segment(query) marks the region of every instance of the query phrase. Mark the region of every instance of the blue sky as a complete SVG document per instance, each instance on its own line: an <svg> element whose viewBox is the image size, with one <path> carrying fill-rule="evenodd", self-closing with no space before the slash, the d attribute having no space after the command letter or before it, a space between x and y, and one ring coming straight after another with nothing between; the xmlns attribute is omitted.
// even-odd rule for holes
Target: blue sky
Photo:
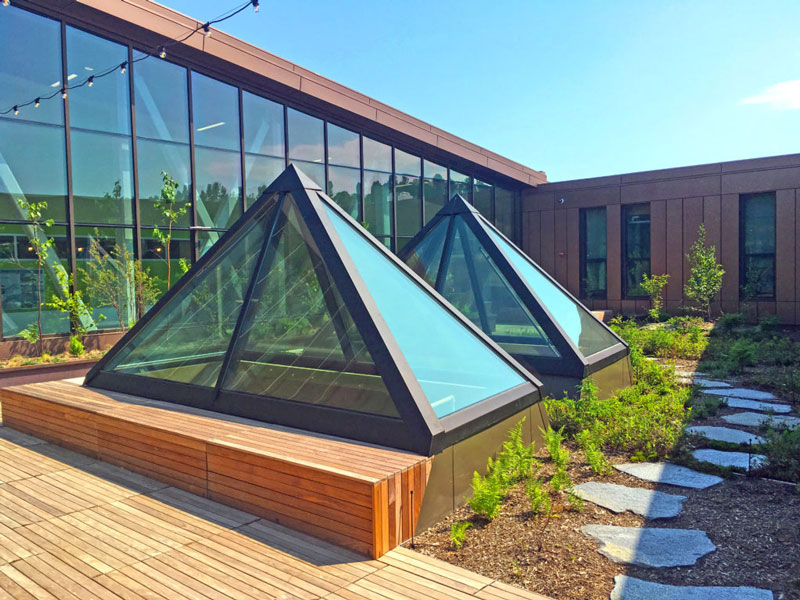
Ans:
<svg viewBox="0 0 800 600"><path fill-rule="evenodd" d="M289 2L262 0L258 15L249 10L219 26L229 33L464 138L548 174L553 181L744 158L800 152L800 4L797 0L727 1L557 1L353 0ZM238 4L236 0L161 0L169 6L202 21Z"/></svg>

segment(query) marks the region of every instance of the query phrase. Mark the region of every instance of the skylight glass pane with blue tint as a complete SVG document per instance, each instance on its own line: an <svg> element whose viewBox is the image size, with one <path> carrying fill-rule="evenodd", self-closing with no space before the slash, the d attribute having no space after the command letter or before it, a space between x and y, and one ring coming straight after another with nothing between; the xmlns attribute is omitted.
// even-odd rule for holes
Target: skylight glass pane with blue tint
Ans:
<svg viewBox="0 0 800 600"><path fill-rule="evenodd" d="M325 208L355 267L366 284L378 310L390 329L400 349L437 416L444 417L524 383L525 379L411 278L393 266L388 258L351 225L330 208Z"/></svg>
<svg viewBox="0 0 800 600"><path fill-rule="evenodd" d="M449 219L442 219L423 239L406 259L408 266L431 286L435 286L438 273L440 268L443 251L449 225Z"/></svg>
<svg viewBox="0 0 800 600"><path fill-rule="evenodd" d="M528 260L522 255L521 251L513 247L489 228L490 235L520 274L527 282L564 332L585 356L589 356L617 344L619 340L585 309L565 293Z"/></svg>

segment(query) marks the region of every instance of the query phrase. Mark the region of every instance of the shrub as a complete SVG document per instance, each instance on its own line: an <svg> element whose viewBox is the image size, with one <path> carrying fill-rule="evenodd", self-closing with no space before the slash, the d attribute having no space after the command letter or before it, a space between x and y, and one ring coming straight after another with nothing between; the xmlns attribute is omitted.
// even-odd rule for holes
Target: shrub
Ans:
<svg viewBox="0 0 800 600"><path fill-rule="evenodd" d="M686 297L696 302L707 318L711 321L711 302L720 292L725 271L717 261L715 247L706 245L706 234L704 224L700 224L698 231L698 238L691 247L687 257L692 274L684 287L684 293Z"/></svg>
<svg viewBox="0 0 800 600"><path fill-rule="evenodd" d="M768 460L766 470L771 476L794 482L800 482L800 428L790 431L783 430L777 431L771 430L766 433L767 443L761 447Z"/></svg>
<svg viewBox="0 0 800 600"><path fill-rule="evenodd" d="M538 514L542 513L549 514L552 509L552 504L549 493L541 480L532 476L526 483L526 494L530 504L531 510L533 514Z"/></svg>
<svg viewBox="0 0 800 600"><path fill-rule="evenodd" d="M732 343L726 353L726 360L729 366L729 370L735 373L741 373L745 367L752 366L755 362L758 349L758 345L754 342L746 338L739 338Z"/></svg>
<svg viewBox="0 0 800 600"><path fill-rule="evenodd" d="M648 273L643 273L641 286L650 297L651 307L648 313L654 321L660 320L662 314L663 302L663 288L667 285L669 278L669 274L655 275L648 276Z"/></svg>
<svg viewBox="0 0 800 600"><path fill-rule="evenodd" d="M556 431L551 426L544 433L545 442L549 453L555 467L555 471L550 481L550 485L553 490L557 492L570 486L572 482L567 472L567 468L569 463L569 451L562 445L564 440L563 427Z"/></svg>
<svg viewBox="0 0 800 600"><path fill-rule="evenodd" d="M85 351L85 348L79 336L75 335L70 338L69 347L69 353L73 356L77 357L83 355Z"/></svg>
<svg viewBox="0 0 800 600"><path fill-rule="evenodd" d="M744 325L744 316L740 313L729 313L722 315L718 318L712 331L715 333L729 333L738 328Z"/></svg>
<svg viewBox="0 0 800 600"><path fill-rule="evenodd" d="M530 476L534 463L534 444L524 444L522 437L522 431L525 418L523 418L512 428L497 459L491 467L493 473L498 477L502 487L506 490L512 485Z"/></svg>
<svg viewBox="0 0 800 600"><path fill-rule="evenodd" d="M485 477L481 477L476 470L473 475L472 484L472 488L473 492L472 496L468 501L470 508L476 513L490 520L494 519L499 515L501 502L504 495L501 485L497 478L490 470Z"/></svg>
<svg viewBox="0 0 800 600"><path fill-rule="evenodd" d="M472 526L472 523L468 521L460 521L452 524L450 532L450 538L455 548L460 550L466 538L466 530Z"/></svg>

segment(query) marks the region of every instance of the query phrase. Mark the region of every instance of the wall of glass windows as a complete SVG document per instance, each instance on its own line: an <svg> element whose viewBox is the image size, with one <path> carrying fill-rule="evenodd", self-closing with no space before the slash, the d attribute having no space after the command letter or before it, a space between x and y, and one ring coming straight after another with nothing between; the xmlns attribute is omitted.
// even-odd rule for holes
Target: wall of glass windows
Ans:
<svg viewBox="0 0 800 600"><path fill-rule="evenodd" d="M650 275L651 264L650 219L650 204L645 204L625 205L622 210L623 218L622 239L623 253L622 260L623 298L643 298L648 296L642 285L642 274Z"/></svg>
<svg viewBox="0 0 800 600"><path fill-rule="evenodd" d="M390 249L399 250L456 193L460 193L509 236L517 240L515 213L518 193L475 178L376 139L173 62L153 57L137 62L141 51L17 7L4 7L0 27L0 108L47 94L127 61L129 69L45 102L0 117L0 339L14 337L37 320L38 291L47 302L72 275L74 289L81 290L99 329L127 328L146 307L136 305L135 259L156 278L161 292L214 243L287 165L293 162ZM43 217L54 221L41 235L55 240L39 277L30 221L20 202L47 204ZM86 284L98 262L117 270L124 284L115 297ZM68 333L70 324L62 314L44 306L43 331L47 334ZM171 222L160 208L165 180L174 181L174 206L187 209ZM166 245L164 235L171 230L171 241Z"/></svg>
<svg viewBox="0 0 800 600"><path fill-rule="evenodd" d="M740 261L740 296L742 300L763 299L775 299L776 263L776 192L740 195Z"/></svg>

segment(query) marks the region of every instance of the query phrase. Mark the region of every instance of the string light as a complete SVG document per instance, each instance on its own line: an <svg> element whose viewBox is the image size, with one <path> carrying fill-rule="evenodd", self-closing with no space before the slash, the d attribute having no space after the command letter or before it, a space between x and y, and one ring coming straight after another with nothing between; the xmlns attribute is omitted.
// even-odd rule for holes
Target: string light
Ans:
<svg viewBox="0 0 800 600"><path fill-rule="evenodd" d="M158 56L163 59L167 57L167 47L185 42L192 36L202 31L203 35L210 37L212 33L211 26L229 19L237 15L246 9L252 6L256 13L259 9L259 0L246 0L243 4L223 14L200 25L182 37L170 40L168 43L154 47L149 52L141 51L142 55L130 61L131 64L145 60L153 56ZM68 90L84 86L92 87L95 80L107 76L117 70L122 74L126 73L129 61L125 61L98 74L92 75L83 81L70 85L66 85L49 95L38 97L32 100L14 105L6 110L0 110L0 116L11 113L18 114L20 108L33 104L37 109L42 101L51 99L60 93L63 100L68 100ZM10 6L10 0L0 0L3 6Z"/></svg>

